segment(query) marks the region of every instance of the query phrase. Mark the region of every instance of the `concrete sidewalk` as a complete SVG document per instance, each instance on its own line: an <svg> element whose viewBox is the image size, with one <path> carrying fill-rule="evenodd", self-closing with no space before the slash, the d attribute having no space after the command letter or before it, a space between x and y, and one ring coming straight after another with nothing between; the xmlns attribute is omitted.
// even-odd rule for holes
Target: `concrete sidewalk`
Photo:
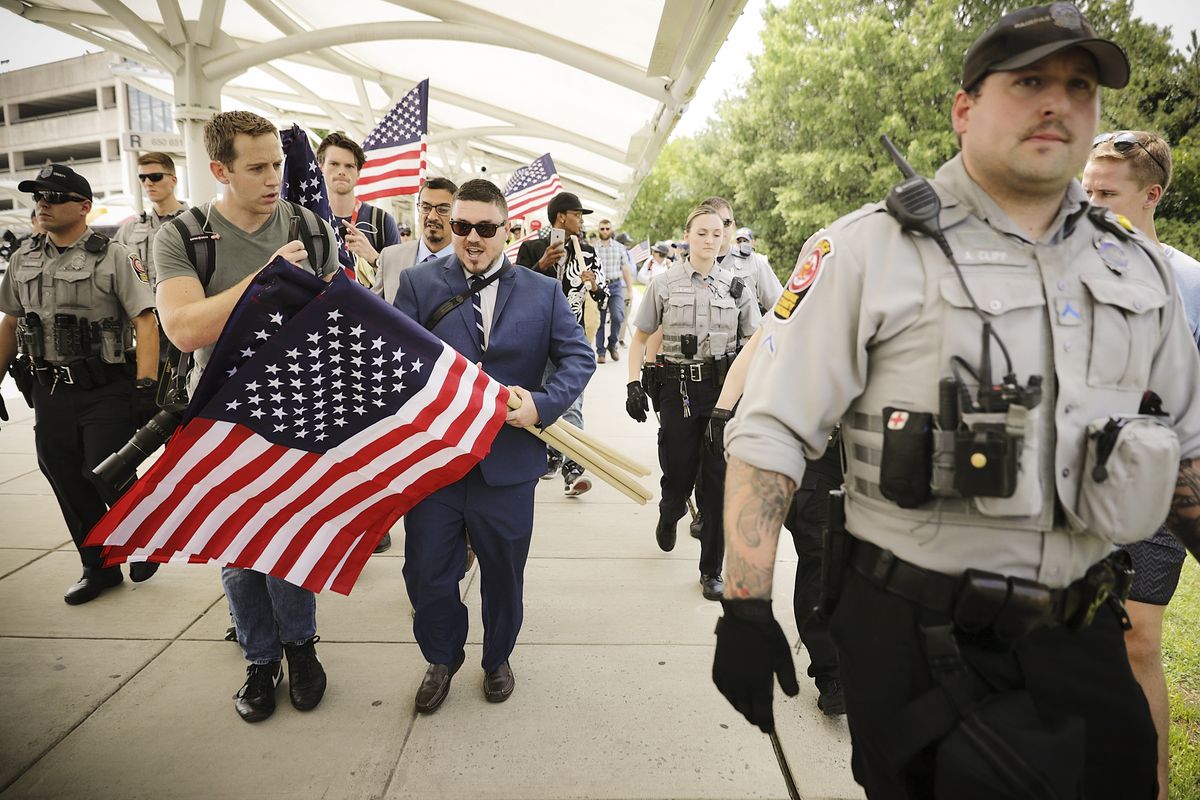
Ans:
<svg viewBox="0 0 1200 800"><path fill-rule="evenodd" d="M165 566L149 583L126 583L85 606L67 607L61 594L80 574L77 556L34 456L32 415L6 380L3 392L14 421L0 424L0 668L5 700L0 707L0 787L5 798L448 798L787 798L786 789L768 738L746 723L716 692L709 677L718 604L702 600L697 579L698 545L680 525L680 542L673 554L660 553L654 541L655 505L637 506L603 483L581 498L564 498L561 479L540 482L535 531L527 573L524 628L511 661L518 685L510 701L496 706L483 700L477 567L463 581L472 626L466 660L443 707L434 716L416 716L412 702L426 665L414 641L402 576L403 528L398 524L391 552L372 558L350 598L328 593L319 598L319 652L329 674L329 690L317 710L303 714L292 709L281 687L276 715L254 726L238 719L231 698L245 677L238 645L222 640L229 619L215 566ZM803 650L795 657L802 693L775 701L779 732L804 800L863 797L849 774L849 736L844 719L829 720L819 713ZM634 424L624 413L625 352L621 362L600 365L585 398L586 429L656 469L643 483L657 495L655 426ZM775 606L791 640L797 640L790 599L796 563L788 535L781 539Z"/></svg>

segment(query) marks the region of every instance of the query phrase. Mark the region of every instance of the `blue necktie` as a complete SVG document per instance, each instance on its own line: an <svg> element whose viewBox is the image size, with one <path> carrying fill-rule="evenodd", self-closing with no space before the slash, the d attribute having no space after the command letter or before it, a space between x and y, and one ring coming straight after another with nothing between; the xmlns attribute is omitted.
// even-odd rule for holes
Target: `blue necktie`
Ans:
<svg viewBox="0 0 1200 800"><path fill-rule="evenodd" d="M472 301L476 325L479 332L481 350L486 351L487 347L485 333L481 301L481 290L477 290L472 295ZM471 277L471 285L474 290L486 279L481 276L476 275Z"/></svg>

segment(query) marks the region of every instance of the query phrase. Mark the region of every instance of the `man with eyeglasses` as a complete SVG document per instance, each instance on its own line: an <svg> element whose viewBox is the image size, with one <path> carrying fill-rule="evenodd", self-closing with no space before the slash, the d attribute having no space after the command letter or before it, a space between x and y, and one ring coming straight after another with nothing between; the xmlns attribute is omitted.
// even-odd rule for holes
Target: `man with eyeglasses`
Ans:
<svg viewBox="0 0 1200 800"><path fill-rule="evenodd" d="M453 198L458 186L452 181L443 177L433 177L425 181L418 194L419 223L421 228L421 239L414 241L408 241L387 247L380 253L375 285L371 289L390 303L394 302L401 271L410 267L449 253L447 249L451 242L449 224Z"/></svg>
<svg viewBox="0 0 1200 800"><path fill-rule="evenodd" d="M137 174L140 187L151 204L151 208L122 224L114 237L114 241L124 244L136 253L151 275L152 281L155 274L153 264L152 241L163 223L176 217L187 208L187 204L176 198L175 191L178 182L174 162L170 155L160 152L146 152L137 158Z"/></svg>
<svg viewBox="0 0 1200 800"><path fill-rule="evenodd" d="M158 361L159 336L149 275L135 252L91 230L85 220L93 204L89 181L65 165L52 164L41 169L35 179L19 182L18 191L31 193L43 235L31 238L15 254L0 286L0 381L10 370L35 411L35 444L39 467L51 485L83 565L83 577L68 589L63 599L72 606L88 602L123 581L121 567L104 567L101 547L82 547L85 537L119 495L93 476L91 470L127 443L139 425L153 413ZM129 576L138 583L154 574L157 564L131 563ZM132 364L127 358L136 333Z"/></svg>
<svg viewBox="0 0 1200 800"><path fill-rule="evenodd" d="M481 665L484 671L483 693L487 702L504 702L516 685L509 662L523 618L523 573L532 536L535 486L545 467L545 446L522 427L551 425L583 390L596 365L591 350L558 282L527 269L515 269L504 255L508 231L506 202L499 188L484 179L473 179L458 189L449 223L453 233L453 249L448 255L401 272L395 306L426 326L439 307L457 295L468 298L430 327L432 332L503 384L522 402L519 409L510 411L487 456L461 480L430 495L405 514L405 582L415 615L412 630L429 665L414 700L418 713L436 712L446 698L452 678L464 661L469 619L458 585L465 553L464 533L468 533L479 564L484 632ZM555 367L550 379L542 381L547 362Z"/></svg>
<svg viewBox="0 0 1200 800"><path fill-rule="evenodd" d="M1200 262L1159 241L1155 225L1155 212L1172 182L1171 148L1161 136L1145 131L1104 132L1095 138L1081 184L1093 205L1106 207L1126 218L1162 251L1164 257L1173 268L1190 329L1200 345ZM1159 800L1167 797L1169 746L1169 704L1161 650L1164 612L1178 585L1187 551L1164 526L1147 539L1124 547L1132 558L1135 576L1126 607L1133 627L1124 634L1131 667L1148 700L1158 737Z"/></svg>
<svg viewBox="0 0 1200 800"><path fill-rule="evenodd" d="M714 684L735 707L765 732L774 730L774 681L792 696L798 692L790 646L771 609L777 543L788 501L839 419L845 456L844 524L832 513L820 612L829 616L853 746L852 771L870 798L1030 797L1149 798L1156 789L1156 734L1146 700L1129 667L1123 631L1130 560L1114 546L1146 538L1163 522L1200 559L1200 363L1171 271L1155 244L1106 209L1092 207L1078 181L1100 121L1102 86L1120 90L1130 79L1129 59L1116 43L1101 37L1075 6L1060 2L1008 12L968 48L949 116L961 150L930 179L901 179L886 201L863 206L811 237L764 327L739 408L726 430L726 591L713 665Z"/></svg>
<svg viewBox="0 0 1200 800"><path fill-rule="evenodd" d="M547 205L547 216L553 229L563 230L565 237L563 242L550 245L549 235L526 241L519 248L516 263L558 280L570 306L582 328L584 327L585 297L590 297L601 309L608 303L608 292L604 271L600 267L594 248L582 239L583 217L593 212L584 207L576 194L561 191ZM577 497L591 489L591 480L584 473L583 466L548 447L549 459L544 478L549 479L560 469L564 480L564 494L569 497ZM582 391L562 417L569 422L583 429ZM548 364L546 380L553 373L553 366Z"/></svg>

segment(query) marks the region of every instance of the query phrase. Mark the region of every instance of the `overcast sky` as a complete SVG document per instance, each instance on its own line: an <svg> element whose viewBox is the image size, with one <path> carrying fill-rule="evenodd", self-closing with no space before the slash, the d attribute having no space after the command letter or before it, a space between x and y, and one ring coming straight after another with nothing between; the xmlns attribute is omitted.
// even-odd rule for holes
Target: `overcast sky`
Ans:
<svg viewBox="0 0 1200 800"><path fill-rule="evenodd" d="M744 11L708 72L693 101L676 128L673 135L691 135L702 129L721 98L737 89L749 74L749 56L759 51L759 35L763 26L762 11L768 0L748 0ZM76 56L97 49L91 45L45 26L29 22L8 11L0 10L0 26L4 30L0 50L0 71L8 71ZM1172 27L1174 45L1183 52L1190 41L1190 31L1200 28L1200 5L1194 0L1132 0L1135 14L1158 25Z"/></svg>

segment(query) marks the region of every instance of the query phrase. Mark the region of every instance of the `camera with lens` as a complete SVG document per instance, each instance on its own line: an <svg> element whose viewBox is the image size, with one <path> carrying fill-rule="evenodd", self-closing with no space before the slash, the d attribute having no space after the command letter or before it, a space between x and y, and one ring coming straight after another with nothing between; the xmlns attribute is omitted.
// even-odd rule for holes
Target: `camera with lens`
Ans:
<svg viewBox="0 0 1200 800"><path fill-rule="evenodd" d="M119 493L124 491L136 480L138 467L168 441L180 424L188 403L186 383L190 357L186 354L180 354L172 347L172 355L163 364L159 382L159 393L156 401L160 409L148 422L136 431L131 439L115 453L107 458L92 471L102 483Z"/></svg>

